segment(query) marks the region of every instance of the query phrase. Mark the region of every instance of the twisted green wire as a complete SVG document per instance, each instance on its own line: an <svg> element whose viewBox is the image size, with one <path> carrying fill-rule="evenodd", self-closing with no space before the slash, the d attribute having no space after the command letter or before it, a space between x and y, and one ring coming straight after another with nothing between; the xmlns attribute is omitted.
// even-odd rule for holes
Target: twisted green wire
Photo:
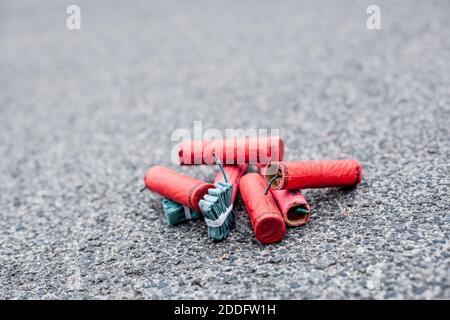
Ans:
<svg viewBox="0 0 450 320"><path fill-rule="evenodd" d="M228 183L227 177L222 165L220 161L219 157L217 157L215 153L213 153L213 157L215 158L216 163L219 167L219 168L221 171L224 177L225 184L226 183Z"/></svg>
<svg viewBox="0 0 450 320"><path fill-rule="evenodd" d="M276 175L270 179L266 188L264 194L267 195L268 191L269 190L271 185L276 179L280 177L280 175L278 174Z"/></svg>

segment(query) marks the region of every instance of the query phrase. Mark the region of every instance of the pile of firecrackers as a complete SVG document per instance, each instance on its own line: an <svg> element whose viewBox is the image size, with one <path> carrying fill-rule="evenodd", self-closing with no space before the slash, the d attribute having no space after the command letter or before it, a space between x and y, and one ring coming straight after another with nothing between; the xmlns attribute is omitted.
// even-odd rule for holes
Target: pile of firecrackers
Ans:
<svg viewBox="0 0 450 320"><path fill-rule="evenodd" d="M284 161L284 141L279 137L257 138L239 138L219 140L191 140L180 143L178 155L180 165L216 165L220 170L212 184L182 174L163 166L154 166L148 170L144 178L146 188L162 196L162 208L169 225L176 225L187 221L204 219L208 229L208 237L216 241L225 240L236 224L236 213L233 206L239 190L246 208L257 240L264 244L280 242L286 234L286 227L299 227L309 222L311 209L302 193L302 189L338 187L353 187L362 181L362 167L360 162L352 159L338 160ZM247 173L250 164L255 165L258 172Z"/></svg>

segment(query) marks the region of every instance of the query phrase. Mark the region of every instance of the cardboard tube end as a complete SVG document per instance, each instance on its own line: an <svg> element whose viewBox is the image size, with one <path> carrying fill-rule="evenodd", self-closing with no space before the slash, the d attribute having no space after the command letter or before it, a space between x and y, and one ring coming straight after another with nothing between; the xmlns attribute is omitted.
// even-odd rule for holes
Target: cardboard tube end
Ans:
<svg viewBox="0 0 450 320"><path fill-rule="evenodd" d="M285 219L286 224L291 227L296 227L301 226L305 224L309 221L310 217L310 212L307 206L302 204L300 205L294 206L290 208L287 212L286 216L284 217ZM298 212L296 209L301 208L307 211L307 213Z"/></svg>
<svg viewBox="0 0 450 320"><path fill-rule="evenodd" d="M260 242L264 244L270 244L280 242L284 237L286 232L286 228L284 220L279 216L268 215L260 218L255 225L255 234Z"/></svg>
<svg viewBox="0 0 450 320"><path fill-rule="evenodd" d="M165 169L165 168L159 165L157 165L148 169L144 177L144 182L147 187L150 188L152 177L154 172L156 172L162 168Z"/></svg>
<svg viewBox="0 0 450 320"><path fill-rule="evenodd" d="M212 184L210 184L204 183L206 184L202 184L196 188L192 195L192 208L197 212L202 212L200 206L199 207L199 202L202 198L203 200L204 195L208 194L208 190L216 187Z"/></svg>

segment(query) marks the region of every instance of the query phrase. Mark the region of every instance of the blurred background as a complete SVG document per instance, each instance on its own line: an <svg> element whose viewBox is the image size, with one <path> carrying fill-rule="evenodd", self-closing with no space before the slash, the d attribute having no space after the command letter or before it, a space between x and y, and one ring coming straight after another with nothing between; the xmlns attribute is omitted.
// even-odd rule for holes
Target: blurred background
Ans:
<svg viewBox="0 0 450 320"><path fill-rule="evenodd" d="M0 298L182 298L303 299L326 298L414 298L419 299L450 298L449 215L450 40L449 1L62 1L0 1ZM178 128L192 129L195 120L202 121L204 128L279 129L286 144L286 159L358 158L363 164L363 183L354 190L317 190L305 192L313 211L311 222L305 227L288 230L284 243L265 247L256 241L246 212L239 200L237 228L226 241L216 244L207 240L205 224L198 222L170 228L166 225L158 196L148 192L139 194L145 171L156 162L176 168L169 158L172 148L171 133ZM202 166L177 170L204 180L213 180L218 169ZM380 6L381 30L369 30L366 25L368 5ZM69 5L78 5L81 11L81 30L69 30L66 25Z"/></svg>

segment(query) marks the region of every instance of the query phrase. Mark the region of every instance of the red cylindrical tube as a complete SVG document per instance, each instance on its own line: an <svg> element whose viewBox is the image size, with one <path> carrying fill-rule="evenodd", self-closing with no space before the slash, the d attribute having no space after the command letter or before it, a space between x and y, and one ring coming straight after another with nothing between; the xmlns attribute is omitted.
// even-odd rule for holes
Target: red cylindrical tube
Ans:
<svg viewBox="0 0 450 320"><path fill-rule="evenodd" d="M204 195L208 193L208 189L214 188L214 185L195 179L191 177L182 175L168 168L161 166L154 166L148 170L144 178L146 186L152 191L161 195L175 202L179 203L196 211L201 213L201 210L198 204Z"/></svg>
<svg viewBox="0 0 450 320"><path fill-rule="evenodd" d="M211 140L191 140L183 141L179 146L179 150L178 154L181 165L203 164L216 164L214 156L215 154L223 164L228 165L246 164L253 163L251 164L261 163L266 164L272 161L282 161L284 156L284 141L279 137L260 137L256 138L242 138Z"/></svg>
<svg viewBox="0 0 450 320"><path fill-rule="evenodd" d="M288 226L295 227L303 225L309 222L310 216L310 206L303 195L300 190L271 190L271 193L281 212L283 216L285 222ZM301 209L301 212L297 209Z"/></svg>
<svg viewBox="0 0 450 320"><path fill-rule="evenodd" d="M234 203L236 197L239 189L239 182L241 178L245 173L248 167L247 163L242 165L229 165L223 166L223 168L226 174L228 182L229 183L233 184L232 204L233 203ZM223 175L221 171L220 170L214 181L214 184L225 181Z"/></svg>
<svg viewBox="0 0 450 320"><path fill-rule="evenodd" d="M295 189L322 188L332 187L353 186L361 182L362 174L362 167L360 161L350 159L348 160L329 160L307 161L299 161L273 162L265 167L262 172L267 182L271 182L271 189L278 190L286 189L290 190Z"/></svg>
<svg viewBox="0 0 450 320"><path fill-rule="evenodd" d="M270 192L265 196L265 189L267 184L262 176L256 173L245 174L240 181L240 190L243 200L248 212L254 231L255 236L261 243L266 244L275 243L280 241L284 238L286 231L286 227L282 215L277 206Z"/></svg>

